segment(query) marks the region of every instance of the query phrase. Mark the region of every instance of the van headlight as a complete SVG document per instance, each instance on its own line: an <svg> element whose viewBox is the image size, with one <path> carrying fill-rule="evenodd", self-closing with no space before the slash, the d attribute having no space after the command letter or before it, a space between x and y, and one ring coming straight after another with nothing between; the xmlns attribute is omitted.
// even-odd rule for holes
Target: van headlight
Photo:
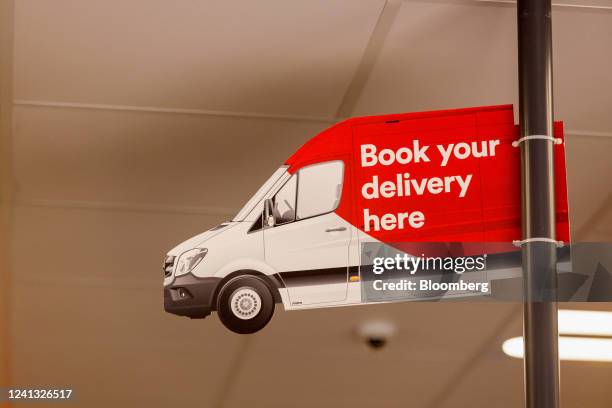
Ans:
<svg viewBox="0 0 612 408"><path fill-rule="evenodd" d="M208 251L207 248L195 248L185 252L181 254L175 268L175 276L178 276L186 274L192 271L200 262L206 255Z"/></svg>

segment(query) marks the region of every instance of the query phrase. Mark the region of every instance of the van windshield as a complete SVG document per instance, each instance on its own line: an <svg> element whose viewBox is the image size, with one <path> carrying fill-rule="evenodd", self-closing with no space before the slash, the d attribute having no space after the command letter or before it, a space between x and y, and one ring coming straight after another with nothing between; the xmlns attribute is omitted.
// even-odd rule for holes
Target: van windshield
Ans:
<svg viewBox="0 0 612 408"><path fill-rule="evenodd" d="M243 221L255 206L272 187L277 180L286 172L288 166L282 166L275 171L272 175L258 190L249 200L232 220L233 221Z"/></svg>

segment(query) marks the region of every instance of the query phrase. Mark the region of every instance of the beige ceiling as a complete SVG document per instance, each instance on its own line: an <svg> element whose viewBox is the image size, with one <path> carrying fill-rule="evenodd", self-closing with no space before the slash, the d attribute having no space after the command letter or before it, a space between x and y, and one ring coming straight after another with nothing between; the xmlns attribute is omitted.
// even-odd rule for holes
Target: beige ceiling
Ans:
<svg viewBox="0 0 612 408"><path fill-rule="evenodd" d="M501 341L521 333L521 305L469 303L408 303L296 312L278 310L269 328L254 336L237 336L226 331L215 317L195 322L163 313L160 263L166 251L175 244L232 216L276 167L306 140L346 114L360 115L517 102L515 8L509 3L472 1L326 0L294 1L271 0L218 2L199 0L172 2L160 0L52 1L19 0L15 2L13 150L15 196L12 307L12 380L19 385L70 385L77 391L76 406L319 407L517 407L522 401L522 363L502 354ZM604 8L554 7L555 115L566 122L568 173L573 236L582 240L612 241L612 19L611 0L570 2ZM611 365L563 362L561 367L563 407L609 407L612 401ZM355 339L356 324L378 318L395 321L400 331L387 348L375 353ZM570 307L612 309L608 304Z"/></svg>

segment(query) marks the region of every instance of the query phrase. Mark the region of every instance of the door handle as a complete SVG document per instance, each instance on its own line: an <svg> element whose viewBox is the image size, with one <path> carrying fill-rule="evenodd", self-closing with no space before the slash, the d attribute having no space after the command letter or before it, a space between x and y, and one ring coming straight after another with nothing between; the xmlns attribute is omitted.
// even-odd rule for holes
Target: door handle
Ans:
<svg viewBox="0 0 612 408"><path fill-rule="evenodd" d="M344 227L336 227L332 228L329 228L324 231L326 232L337 232L344 231L348 228Z"/></svg>

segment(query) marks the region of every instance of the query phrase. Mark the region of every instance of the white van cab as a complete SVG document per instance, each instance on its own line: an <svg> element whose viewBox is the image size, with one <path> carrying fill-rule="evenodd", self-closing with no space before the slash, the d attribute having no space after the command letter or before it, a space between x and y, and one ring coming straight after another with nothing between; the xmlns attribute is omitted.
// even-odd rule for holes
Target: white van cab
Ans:
<svg viewBox="0 0 612 408"><path fill-rule="evenodd" d="M520 238L520 191L509 191L503 183L489 183L487 177L495 177L495 172L488 170L486 158L475 168L468 169L480 186L455 201L433 201L431 197L406 195L380 200L365 200L362 187L375 181L394 180L401 174L424 175L422 163L398 162L381 167L364 165L363 153L402 151L415 147L410 157L416 158L425 140L444 140L459 132L463 140L481 141L483 128L506 148L517 137L511 105L491 107L358 118L350 119L335 125L311 139L268 179L233 219L187 240L169 251L164 262L164 306L168 313L202 319L215 310L224 325L236 333L253 333L264 327L272 317L276 304L282 303L285 310L358 304L362 303L360 272L361 248L365 242L429 242L434 241L477 242L475 253L494 253L496 248L486 248L487 242L510 242ZM557 199L558 239L567 240L567 201ZM518 148L501 162L495 161L495 169L509 165L519 175ZM414 217L415 209L429 207L427 224L419 224L420 216ZM496 197L495 202L485 202L479 189L499 189L486 195ZM455 172L450 164L443 171ZM498 208L504 208L502 221Z"/></svg>

